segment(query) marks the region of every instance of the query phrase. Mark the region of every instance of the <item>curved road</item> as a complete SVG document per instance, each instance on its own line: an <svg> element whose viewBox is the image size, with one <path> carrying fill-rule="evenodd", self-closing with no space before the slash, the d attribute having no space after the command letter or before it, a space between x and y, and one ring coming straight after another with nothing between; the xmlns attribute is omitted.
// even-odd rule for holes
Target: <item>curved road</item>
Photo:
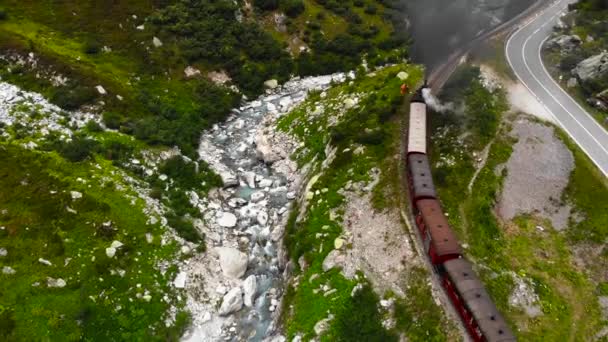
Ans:
<svg viewBox="0 0 608 342"><path fill-rule="evenodd" d="M584 151L603 173L608 177L608 132L555 82L546 70L541 57L541 48L552 32L553 27L560 15L567 7L569 3L577 2L574 0L559 0L522 26L513 33L506 44L506 54L510 65L519 79L537 98L570 136Z"/></svg>

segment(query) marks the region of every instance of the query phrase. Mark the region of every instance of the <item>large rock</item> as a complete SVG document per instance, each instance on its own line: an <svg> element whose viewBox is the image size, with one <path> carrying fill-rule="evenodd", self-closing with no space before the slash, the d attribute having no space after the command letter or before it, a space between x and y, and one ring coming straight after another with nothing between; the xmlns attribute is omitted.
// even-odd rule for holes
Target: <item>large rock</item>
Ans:
<svg viewBox="0 0 608 342"><path fill-rule="evenodd" d="M573 71L573 73L581 82L585 82L594 80L599 79L604 77L608 77L608 52L602 52L602 53L591 57L581 61Z"/></svg>
<svg viewBox="0 0 608 342"><path fill-rule="evenodd" d="M239 311L243 306L243 294L241 289L242 288L238 287L231 290L224 296L219 312L220 316L226 316L232 313Z"/></svg>
<svg viewBox="0 0 608 342"><path fill-rule="evenodd" d="M322 264L322 268L324 272L326 272L336 267L342 267L345 261L345 257L343 253L342 254L340 250L332 250L326 257L323 262Z"/></svg>
<svg viewBox="0 0 608 342"><path fill-rule="evenodd" d="M227 212L222 212L218 218L217 221L218 225L222 227L231 228L236 226L237 222L237 218L234 214Z"/></svg>
<svg viewBox="0 0 608 342"><path fill-rule="evenodd" d="M276 79L272 79L264 82L264 86L269 89L274 89L278 87L278 81Z"/></svg>
<svg viewBox="0 0 608 342"><path fill-rule="evenodd" d="M583 43L581 39L578 35L561 35L552 39L547 42L547 47L554 49L558 49L563 52L568 52L572 51Z"/></svg>
<svg viewBox="0 0 608 342"><path fill-rule="evenodd" d="M608 103L608 89L606 89L596 95L597 98L604 102Z"/></svg>
<svg viewBox="0 0 608 342"><path fill-rule="evenodd" d="M187 273L185 272L180 272L176 277L174 281L174 286L177 288L185 288L185 286L187 279Z"/></svg>
<svg viewBox="0 0 608 342"><path fill-rule="evenodd" d="M282 157L274 150L272 145L267 136L261 132L255 136L256 151L258 159L262 160L268 164L272 164L282 159Z"/></svg>
<svg viewBox="0 0 608 342"><path fill-rule="evenodd" d="M220 265L225 276L236 278L241 278L245 273L247 269L247 265L248 259L247 255L234 248L224 247L217 248L219 256Z"/></svg>
<svg viewBox="0 0 608 342"><path fill-rule="evenodd" d="M244 305L248 307L253 307L257 292L257 280L255 276L256 275L249 275L245 280L243 284L244 294Z"/></svg>

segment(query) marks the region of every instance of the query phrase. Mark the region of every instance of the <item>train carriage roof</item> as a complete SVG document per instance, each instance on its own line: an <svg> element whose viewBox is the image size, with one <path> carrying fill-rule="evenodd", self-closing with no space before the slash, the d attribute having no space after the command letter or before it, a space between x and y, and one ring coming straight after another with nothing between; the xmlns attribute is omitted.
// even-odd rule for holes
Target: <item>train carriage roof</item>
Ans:
<svg viewBox="0 0 608 342"><path fill-rule="evenodd" d="M416 202L419 211L420 211L426 226L428 227L432 242L435 246L436 253L440 256L454 254L462 254L462 249L458 240L450 226L443 212L439 201L434 199L424 199Z"/></svg>
<svg viewBox="0 0 608 342"><path fill-rule="evenodd" d="M499 342L516 341L515 337L474 271L470 262L465 259L453 259L444 263L444 267L454 285L478 324L479 328L488 341L493 342Z"/></svg>
<svg viewBox="0 0 608 342"><path fill-rule="evenodd" d="M426 109L426 104L421 102L410 102L410 113L408 143L408 153L421 153L426 154L426 125L427 116Z"/></svg>
<svg viewBox="0 0 608 342"><path fill-rule="evenodd" d="M429 162L427 155L421 154L412 154L408 156L408 167L412 176L413 186L416 198L424 197L427 198L436 198L436 192L431 173Z"/></svg>

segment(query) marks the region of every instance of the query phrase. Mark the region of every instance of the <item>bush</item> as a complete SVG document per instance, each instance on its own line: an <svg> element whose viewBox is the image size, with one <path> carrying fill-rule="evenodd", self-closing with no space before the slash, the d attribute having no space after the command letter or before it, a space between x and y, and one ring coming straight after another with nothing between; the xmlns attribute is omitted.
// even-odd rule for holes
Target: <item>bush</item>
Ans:
<svg viewBox="0 0 608 342"><path fill-rule="evenodd" d="M101 132L103 131L103 127L98 123L96 121L90 120L89 120L86 125L86 129L90 132Z"/></svg>
<svg viewBox="0 0 608 342"><path fill-rule="evenodd" d="M89 39L84 43L83 48L83 52L87 54L96 54L100 52L102 48L101 44L97 40L93 39Z"/></svg>
<svg viewBox="0 0 608 342"><path fill-rule="evenodd" d="M114 112L104 112L102 117L105 125L109 128L114 129L119 129L122 124L125 120L124 116L118 113Z"/></svg>
<svg viewBox="0 0 608 342"><path fill-rule="evenodd" d="M0 9L0 20L6 20L8 16L5 10L1 8Z"/></svg>
<svg viewBox="0 0 608 342"><path fill-rule="evenodd" d="M70 142L65 143L61 143L57 148L58 152L65 158L73 162L80 162L85 160L89 158L94 152L98 151L99 146L97 142L88 138L79 136L74 136Z"/></svg>
<svg viewBox="0 0 608 342"><path fill-rule="evenodd" d="M93 102L96 98L97 94L94 89L85 86L75 85L68 85L56 89L50 100L53 103L65 110L75 110L81 107L82 105Z"/></svg>
<svg viewBox="0 0 608 342"><path fill-rule="evenodd" d="M280 7L284 11L287 16L292 17L296 17L305 11L305 6L302 0L283 0Z"/></svg>
<svg viewBox="0 0 608 342"><path fill-rule="evenodd" d="M278 9L279 5L279 0L254 0L253 2L254 6L262 10L266 11L270 11Z"/></svg>
<svg viewBox="0 0 608 342"><path fill-rule="evenodd" d="M188 241L195 243L202 241L202 237L200 233L196 229L190 221L186 219L172 215L167 217L169 226L175 229L179 236L183 238Z"/></svg>

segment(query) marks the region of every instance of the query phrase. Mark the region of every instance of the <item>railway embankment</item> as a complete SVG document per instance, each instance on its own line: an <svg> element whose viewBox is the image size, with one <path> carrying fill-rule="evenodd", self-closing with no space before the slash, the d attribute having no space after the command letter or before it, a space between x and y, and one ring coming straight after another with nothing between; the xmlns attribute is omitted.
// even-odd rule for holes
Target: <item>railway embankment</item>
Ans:
<svg viewBox="0 0 608 342"><path fill-rule="evenodd" d="M433 339L459 339L456 325L447 318L430 285L430 276L424 266L422 256L417 254L399 214L399 178L400 118L396 113L402 109L403 98L399 91L401 84L406 83L412 88L422 80L422 68L402 64L360 75L355 79L325 91L311 94L307 101L272 125L295 139L297 148L291 156L302 170L306 170L307 184L287 225L285 243L293 270L282 305L283 323L287 338L342 340L360 340L395 341L404 336L413 341Z"/></svg>

